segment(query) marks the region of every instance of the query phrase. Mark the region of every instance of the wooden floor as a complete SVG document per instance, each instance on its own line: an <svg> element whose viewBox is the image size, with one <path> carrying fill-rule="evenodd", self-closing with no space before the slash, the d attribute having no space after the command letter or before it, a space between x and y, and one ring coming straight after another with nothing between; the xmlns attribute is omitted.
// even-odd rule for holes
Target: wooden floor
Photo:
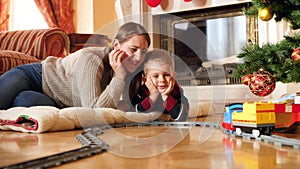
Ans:
<svg viewBox="0 0 300 169"><path fill-rule="evenodd" d="M275 146L274 144L252 139L246 139L225 135L221 130L213 128L205 127L180 128L172 127L127 127L107 130L99 137L110 145L109 151L56 167L58 168L97 168L101 169L112 168L124 168L133 169L137 168L162 169L187 169L198 168L228 169L232 168L237 169L282 169L299 169L300 165L300 149L291 147L281 146ZM81 133L84 130L71 130L73 131L56 132L52 132L40 134L30 134L18 132L14 132L0 131L0 167L2 167L45 156L81 147L81 146L75 138L77 134ZM300 131L295 133L286 134L283 136L300 139Z"/></svg>

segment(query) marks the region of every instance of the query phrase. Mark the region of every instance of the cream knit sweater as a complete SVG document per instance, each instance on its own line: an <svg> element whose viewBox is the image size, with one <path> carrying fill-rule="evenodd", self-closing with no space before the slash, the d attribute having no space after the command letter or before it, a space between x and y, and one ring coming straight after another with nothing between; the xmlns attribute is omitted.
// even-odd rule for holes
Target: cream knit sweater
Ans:
<svg viewBox="0 0 300 169"><path fill-rule="evenodd" d="M125 82L112 76L112 70L105 68L103 58L107 52L109 52L109 47L87 47L89 48L84 48L73 53L64 58L48 57L42 62L43 89L44 93L53 98L60 107L88 107L92 108L107 107L115 108L124 90Z"/></svg>

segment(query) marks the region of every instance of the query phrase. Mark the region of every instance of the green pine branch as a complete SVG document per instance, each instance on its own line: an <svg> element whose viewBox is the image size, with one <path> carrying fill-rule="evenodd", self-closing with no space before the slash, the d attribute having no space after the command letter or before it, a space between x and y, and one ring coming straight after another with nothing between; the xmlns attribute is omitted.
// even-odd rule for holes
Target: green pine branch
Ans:
<svg viewBox="0 0 300 169"><path fill-rule="evenodd" d="M295 48L300 47L300 34L296 34L289 36L285 36L285 39L275 44L269 43L265 44L261 47L257 44L249 45L243 48L241 53L236 57L243 58L243 63L237 66L237 70L234 74L235 77L239 77L256 72L261 68L269 72L274 75L276 81L280 81L284 83L293 82L300 82L300 61L294 61L291 55Z"/></svg>
<svg viewBox="0 0 300 169"><path fill-rule="evenodd" d="M244 11L246 16L256 17L258 16L258 12L260 8L270 7L273 11L275 16L274 19L277 22L284 20L288 20L291 24L291 28L294 29L299 29L300 27L300 1L298 0L252 0L252 7Z"/></svg>

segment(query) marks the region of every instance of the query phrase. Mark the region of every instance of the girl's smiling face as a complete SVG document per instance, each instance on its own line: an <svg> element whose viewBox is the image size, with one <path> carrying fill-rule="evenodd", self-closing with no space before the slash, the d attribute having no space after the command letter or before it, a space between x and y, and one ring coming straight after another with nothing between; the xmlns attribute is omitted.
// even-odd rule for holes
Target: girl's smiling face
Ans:
<svg viewBox="0 0 300 169"><path fill-rule="evenodd" d="M122 62L123 65L127 72L134 73L139 66L143 63L145 59L145 55L146 51L148 48L148 43L146 39L143 36L139 35L135 35L133 36L125 42L123 43L116 42L115 45L116 48L121 50L125 52L126 53L128 57L125 58Z"/></svg>
<svg viewBox="0 0 300 169"><path fill-rule="evenodd" d="M160 62L154 60L150 62L149 61L145 74L146 72L146 76L147 80L151 80L153 84L157 89L160 93L163 93L169 86L174 77L174 73L171 65L170 65L166 63Z"/></svg>

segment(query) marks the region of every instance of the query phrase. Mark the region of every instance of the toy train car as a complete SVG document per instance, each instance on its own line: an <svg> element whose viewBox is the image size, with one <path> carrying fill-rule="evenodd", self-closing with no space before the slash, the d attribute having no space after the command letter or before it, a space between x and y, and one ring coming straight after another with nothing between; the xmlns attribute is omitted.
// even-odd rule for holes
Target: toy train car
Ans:
<svg viewBox="0 0 300 169"><path fill-rule="evenodd" d="M228 132L232 133L235 129L233 126L232 121L232 114L234 111L238 112L242 112L243 110L243 104L241 103L234 103L227 105L225 108L225 110L223 118L222 127Z"/></svg>
<svg viewBox="0 0 300 169"><path fill-rule="evenodd" d="M289 132L295 130L300 123L300 104L275 104L275 111L276 119L275 130L278 132Z"/></svg>
<svg viewBox="0 0 300 169"><path fill-rule="evenodd" d="M300 104L289 104L291 105L283 104L276 104L269 102L256 102L250 103L247 102L243 103L238 103L230 104L225 107L226 109L224 113L224 119L222 123L222 126L226 132L232 133L234 130L238 135L242 135L243 132L252 133L255 137L259 137L261 134L270 135L272 131L282 132L286 132L290 131L296 127L300 122Z"/></svg>

